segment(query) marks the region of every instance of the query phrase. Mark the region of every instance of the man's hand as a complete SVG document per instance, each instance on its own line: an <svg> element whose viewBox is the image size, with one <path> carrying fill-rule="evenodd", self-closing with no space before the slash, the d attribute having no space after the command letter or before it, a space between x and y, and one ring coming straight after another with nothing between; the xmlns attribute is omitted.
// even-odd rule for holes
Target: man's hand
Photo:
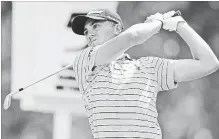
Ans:
<svg viewBox="0 0 219 139"><path fill-rule="evenodd" d="M176 13L174 11L170 13L165 15L164 13L163 18L164 18L163 23L163 29L165 30L172 31L176 31L177 33L177 29L178 23L183 22L187 22L180 16L171 17Z"/></svg>
<svg viewBox="0 0 219 139"><path fill-rule="evenodd" d="M162 22L163 24L163 19L164 21L163 16L161 13L157 13L153 15L151 15L148 17L147 18L145 22L145 23L155 21L153 20L158 20Z"/></svg>
<svg viewBox="0 0 219 139"><path fill-rule="evenodd" d="M159 13L157 13L148 17L147 18L145 22L146 23L147 22L151 22L157 20L162 22L162 28L164 24L164 20L167 21L166 19L169 19L173 17L176 13L175 11L170 11L168 12L163 14ZM165 25L165 28L168 28L170 26Z"/></svg>

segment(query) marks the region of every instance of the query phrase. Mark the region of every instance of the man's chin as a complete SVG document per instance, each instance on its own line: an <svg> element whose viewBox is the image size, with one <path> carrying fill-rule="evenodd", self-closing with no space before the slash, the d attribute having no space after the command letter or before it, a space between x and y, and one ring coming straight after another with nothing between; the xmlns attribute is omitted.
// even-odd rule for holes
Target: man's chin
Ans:
<svg viewBox="0 0 219 139"><path fill-rule="evenodd" d="M95 47L97 45L94 44L92 44L88 46L92 47Z"/></svg>
<svg viewBox="0 0 219 139"><path fill-rule="evenodd" d="M94 47L102 44L100 43L94 43L90 45L90 46Z"/></svg>

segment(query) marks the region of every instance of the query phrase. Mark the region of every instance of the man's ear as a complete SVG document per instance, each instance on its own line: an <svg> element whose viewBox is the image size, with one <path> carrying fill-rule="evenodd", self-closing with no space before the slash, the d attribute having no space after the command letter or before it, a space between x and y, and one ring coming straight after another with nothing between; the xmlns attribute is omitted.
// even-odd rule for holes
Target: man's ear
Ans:
<svg viewBox="0 0 219 139"><path fill-rule="evenodd" d="M115 24L115 32L117 35L121 33L122 32L122 28L121 25L117 24Z"/></svg>

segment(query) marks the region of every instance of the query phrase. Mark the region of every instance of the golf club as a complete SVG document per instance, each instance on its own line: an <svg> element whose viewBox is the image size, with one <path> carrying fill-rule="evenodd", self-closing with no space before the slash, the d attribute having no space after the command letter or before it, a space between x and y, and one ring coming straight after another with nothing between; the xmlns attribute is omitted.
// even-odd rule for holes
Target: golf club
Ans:
<svg viewBox="0 0 219 139"><path fill-rule="evenodd" d="M20 92L34 85L35 84L36 84L54 75L64 70L65 69L69 68L70 67L74 65L72 64L70 64L53 73L35 82L31 84L26 86L26 87L21 88L16 91L9 93L6 97L4 101L3 109L4 108L6 110L10 107L11 103L12 96L19 92Z"/></svg>

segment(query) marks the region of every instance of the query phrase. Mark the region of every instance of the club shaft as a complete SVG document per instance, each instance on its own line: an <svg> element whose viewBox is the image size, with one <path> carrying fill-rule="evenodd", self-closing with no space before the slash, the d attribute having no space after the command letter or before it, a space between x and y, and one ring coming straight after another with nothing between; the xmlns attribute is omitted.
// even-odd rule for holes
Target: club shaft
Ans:
<svg viewBox="0 0 219 139"><path fill-rule="evenodd" d="M33 83L25 87L21 88L17 91L13 92L10 93L11 96L26 89L34 85L35 84L36 84L54 75L60 72L65 69L69 68L70 67L74 65L72 64L70 64L68 65L53 73L37 81L36 81Z"/></svg>

